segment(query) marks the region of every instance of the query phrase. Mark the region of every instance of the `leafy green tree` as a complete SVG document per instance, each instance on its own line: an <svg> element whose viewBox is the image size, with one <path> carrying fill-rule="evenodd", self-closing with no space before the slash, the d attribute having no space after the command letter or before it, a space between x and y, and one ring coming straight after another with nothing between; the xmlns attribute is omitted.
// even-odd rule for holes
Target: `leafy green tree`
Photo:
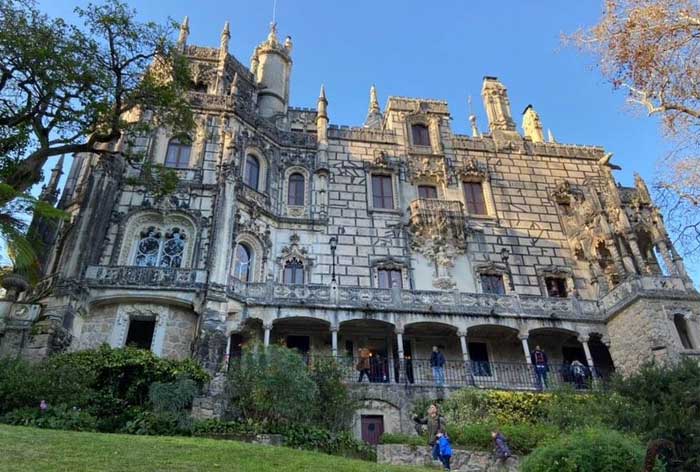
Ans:
<svg viewBox="0 0 700 472"><path fill-rule="evenodd" d="M84 24L80 27L67 24L63 19L52 19L38 11L32 1L7 0L0 3L0 148L14 152L12 165L4 166L2 180L18 192L24 192L41 179L41 171L48 158L55 155L86 152L105 154L115 153L115 148L108 144L121 140L124 145L136 134L146 132L156 126L170 127L174 132L188 132L194 124L186 98L189 76L187 64L169 39L173 25L163 26L151 22L143 23L136 20L134 11L118 0L75 9ZM132 158L127 145L117 147L127 158ZM151 120L140 119L144 113L150 114Z"/></svg>

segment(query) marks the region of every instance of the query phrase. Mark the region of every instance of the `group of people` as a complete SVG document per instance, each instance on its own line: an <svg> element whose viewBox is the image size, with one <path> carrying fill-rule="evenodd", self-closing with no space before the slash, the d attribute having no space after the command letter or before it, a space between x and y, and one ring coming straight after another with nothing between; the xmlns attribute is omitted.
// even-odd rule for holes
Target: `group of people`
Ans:
<svg viewBox="0 0 700 472"><path fill-rule="evenodd" d="M440 461L445 470L451 470L451 460L453 453L450 440L446 428L446 423L444 417L440 415L436 404L431 404L427 411L427 415L423 418L415 417L413 419L416 424L416 429L419 435L422 433L422 427L426 425L428 441L428 444L431 448L432 456L433 460ZM499 431L494 430L491 434L495 452L497 456L501 461L505 462L512 454L505 438Z"/></svg>
<svg viewBox="0 0 700 472"><path fill-rule="evenodd" d="M361 347L358 351L358 361L355 368L359 373L358 383L366 378L371 382L385 382L389 381L387 361L378 355L373 355L369 349ZM578 390L586 388L592 376L591 370L576 358L572 363L565 362L561 367L560 373L564 381L574 384ZM549 387L548 375L550 368L547 355L538 344L530 356L535 378L535 387L539 390L543 390ZM444 355L437 346L433 346L430 359L430 364L434 382L437 387L444 387L446 383L445 370L446 360ZM411 375L406 378L413 384L412 368ZM409 369L407 364L407 375Z"/></svg>

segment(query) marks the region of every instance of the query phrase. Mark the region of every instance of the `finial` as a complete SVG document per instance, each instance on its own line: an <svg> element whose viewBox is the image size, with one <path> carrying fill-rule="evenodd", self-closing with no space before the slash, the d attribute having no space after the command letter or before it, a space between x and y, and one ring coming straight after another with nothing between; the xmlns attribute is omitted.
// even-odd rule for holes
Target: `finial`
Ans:
<svg viewBox="0 0 700 472"><path fill-rule="evenodd" d="M54 204L58 195L58 186L60 178L63 173L64 155L60 155L60 156L51 172L51 176L47 185L43 187L39 199Z"/></svg>
<svg viewBox="0 0 700 472"><path fill-rule="evenodd" d="M222 54L228 54L228 45L230 38L230 25L229 21L226 21L223 29L221 34L220 45L220 50Z"/></svg>
<svg viewBox="0 0 700 472"><path fill-rule="evenodd" d="M180 47L184 47L187 41L190 32L189 25L189 21L188 16L185 16L181 24L177 44Z"/></svg>
<svg viewBox="0 0 700 472"><path fill-rule="evenodd" d="M239 73L235 72L231 83L230 90L230 94L231 96L235 96L238 94L239 90L238 78L238 74Z"/></svg>
<svg viewBox="0 0 700 472"><path fill-rule="evenodd" d="M471 125L472 137L481 137L480 132L479 134L477 123L477 119L472 110L472 98L470 94L468 97L468 107L469 113L468 120L470 121Z"/></svg>
<svg viewBox="0 0 700 472"><path fill-rule="evenodd" d="M228 21L226 21L222 32L222 37L225 36L230 37L230 22Z"/></svg>
<svg viewBox="0 0 700 472"><path fill-rule="evenodd" d="M522 126L525 137L530 139L534 143L544 143L544 138L543 127L539 116L532 105L529 103L523 112Z"/></svg>
<svg viewBox="0 0 700 472"><path fill-rule="evenodd" d="M556 143L556 141L553 134L551 129L548 129L548 142L551 143Z"/></svg>
<svg viewBox="0 0 700 472"><path fill-rule="evenodd" d="M274 21L270 23L270 30L267 38L267 42L274 45L278 43L277 34L277 28L276 21L275 23Z"/></svg>
<svg viewBox="0 0 700 472"><path fill-rule="evenodd" d="M327 101L325 89L325 87L322 83L320 90L319 100Z"/></svg>
<svg viewBox="0 0 700 472"><path fill-rule="evenodd" d="M291 36L287 35L285 39L284 46L288 53L291 53L293 46L292 40Z"/></svg>
<svg viewBox="0 0 700 472"><path fill-rule="evenodd" d="M373 84L370 89L370 104L369 108L370 112L379 112L380 108L378 100L376 88L374 84Z"/></svg>

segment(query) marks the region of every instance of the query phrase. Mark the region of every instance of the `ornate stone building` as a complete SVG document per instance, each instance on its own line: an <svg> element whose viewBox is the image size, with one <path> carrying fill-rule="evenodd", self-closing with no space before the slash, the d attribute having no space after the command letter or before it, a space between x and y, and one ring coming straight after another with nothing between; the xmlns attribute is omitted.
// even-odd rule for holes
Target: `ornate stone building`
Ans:
<svg viewBox="0 0 700 472"><path fill-rule="evenodd" d="M640 177L632 188L620 186L613 177L611 155L598 147L545 142L542 123L532 105L522 115L523 135L516 128L505 86L495 77L484 77L482 93L489 129L482 133L471 115L472 136L453 134L446 101L391 96L382 110L373 86L365 125L357 127L329 125L329 101L322 87L315 110L289 106L292 40L279 41L274 24L246 67L228 52L229 26L225 25L219 49L187 45L188 22L182 24L178 45L191 63L193 81L190 98L198 123L191 137L174 136L166 129L135 139L146 161L172 167L180 177L176 192L161 198L141 184L143 167L127 165L118 155L127 141L113 143L115 156L75 155L58 205L72 217L55 231L36 221L50 248L43 258L46 278L30 291L14 276L4 279L9 292L0 304L0 354L16 354L35 359L59 351L134 344L171 358L197 357L212 373L220 373L246 342L276 343L335 356L347 363L349 380L356 380L353 367L360 347L372 353L372 368L361 415L372 421L382 414L385 430L401 430L408 387L434 383L428 360L433 345L445 353L447 384L532 389L531 352L537 344L548 354L551 367L577 359L587 365L595 379L614 368L628 373L650 359L671 360L700 354L700 299L665 231L663 220ZM54 200L60 166L43 195ZM146 110L137 119L152 119ZM550 368L552 380L561 373Z"/></svg>

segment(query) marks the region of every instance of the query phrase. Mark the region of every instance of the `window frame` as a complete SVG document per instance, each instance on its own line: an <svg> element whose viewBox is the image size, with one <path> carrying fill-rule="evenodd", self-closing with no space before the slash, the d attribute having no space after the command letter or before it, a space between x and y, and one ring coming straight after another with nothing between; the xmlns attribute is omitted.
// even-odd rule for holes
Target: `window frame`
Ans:
<svg viewBox="0 0 700 472"><path fill-rule="evenodd" d="M243 173L243 183L249 187L257 191L261 191L261 173L263 167L261 163L261 159L256 155L252 153L246 153L245 162ZM251 178L250 173L251 166L250 165L251 160L255 161L256 167L256 176L255 180L254 185L250 182Z"/></svg>
<svg viewBox="0 0 700 472"><path fill-rule="evenodd" d="M465 213L470 216L482 217L490 215L487 199L485 185L483 180L462 180L462 197L463 195ZM473 189L477 184L479 188L480 202L474 202L474 198L469 198L467 192L469 191L473 197L476 193ZM480 212L475 203L480 203L484 212Z"/></svg>
<svg viewBox="0 0 700 472"><path fill-rule="evenodd" d="M140 231L134 245L134 254L132 258L132 265L136 267L147 267L176 269L183 268L183 264L186 260L188 241L187 234L179 227L172 227L168 230L162 230L155 226L147 226ZM155 253L145 253L140 251L142 242L150 238L155 239L157 246ZM180 241L180 251L176 254L166 254L166 247L167 243L175 240L175 235L179 235L178 241ZM141 264L137 261L142 255L145 261L155 259L155 264ZM176 260L179 262L175 265L171 264L164 265L163 262L167 256L171 261Z"/></svg>
<svg viewBox="0 0 700 472"><path fill-rule="evenodd" d="M421 184L417 185L417 190L418 198L423 199L438 199L439 197L438 189L437 185L429 184ZM431 189L431 191L434 191L434 196L427 196L421 195L422 191L422 190Z"/></svg>
<svg viewBox="0 0 700 472"><path fill-rule="evenodd" d="M481 288L481 293L487 294L498 295L507 295L506 282L505 278L505 274L501 273L489 272L482 272L478 274ZM498 278L502 292L502 293L490 291L486 290L487 285L483 283L485 279L491 280L495 280L495 278ZM494 285L489 282L488 286L491 287Z"/></svg>
<svg viewBox="0 0 700 472"><path fill-rule="evenodd" d="M244 241L240 241L235 244L233 259L233 267L231 277L236 280L243 283L252 283L254 280L254 273L255 253L252 247ZM245 251L247 258L246 278L245 280L239 277L239 269L238 271L239 263L239 248L241 248Z"/></svg>
<svg viewBox="0 0 700 472"><path fill-rule="evenodd" d="M432 142L430 134L430 127L428 124L420 122L410 123L411 140L412 146L423 147L432 147ZM420 133L416 131L420 129Z"/></svg>
<svg viewBox="0 0 700 472"><path fill-rule="evenodd" d="M289 175L287 179L287 205L292 206L301 207L305 206L306 196L306 176L299 171L295 171ZM298 177L302 180L297 180L293 182L293 178ZM294 201L289 201L293 198L294 196ZM295 188L294 192L291 190Z"/></svg>
<svg viewBox="0 0 700 472"><path fill-rule="evenodd" d="M673 316L672 322L673 324L681 344L682 348L686 350L692 350L699 349L695 345L694 339L689 325L686 316L680 313L677 313L671 316Z"/></svg>
<svg viewBox="0 0 700 472"><path fill-rule="evenodd" d="M282 274L282 283L285 285L304 285L306 281L305 267L304 262L296 258L288 259L284 264ZM299 276L301 280L296 280Z"/></svg>
<svg viewBox="0 0 700 472"><path fill-rule="evenodd" d="M370 184L372 209L383 211L396 211L396 194L394 182L394 177L392 174L380 173L372 173L370 177ZM375 190L375 179L382 179L379 188L381 192L378 196ZM388 183L388 188L391 192L388 196L384 192L387 190L386 183ZM391 206L383 206L388 202L390 202ZM376 204L380 201L380 205Z"/></svg>
<svg viewBox="0 0 700 472"><path fill-rule="evenodd" d="M390 289L394 288L394 282L399 281L396 288L403 289L403 272L400 268L390 267L379 267L376 269L377 281L377 288L384 289ZM383 286L383 278L388 284L388 286Z"/></svg>
<svg viewBox="0 0 700 472"><path fill-rule="evenodd" d="M549 275L545 274L543 277L543 282L545 290L546 297L555 298L568 298L570 294L569 285L567 278L565 277L554 275ZM563 295L562 295L560 290L562 287L551 287L556 289L557 294L552 294L552 290L550 288L549 281L555 282L563 286Z"/></svg>
<svg viewBox="0 0 700 472"><path fill-rule="evenodd" d="M183 143L180 137L177 136L170 139L166 147L166 152L164 162L165 167L173 169L186 169L190 168L190 164L192 151L192 143ZM174 162L171 162L169 158L171 154L171 148L176 148L176 158ZM186 162L182 166L182 154L184 149L186 149Z"/></svg>

